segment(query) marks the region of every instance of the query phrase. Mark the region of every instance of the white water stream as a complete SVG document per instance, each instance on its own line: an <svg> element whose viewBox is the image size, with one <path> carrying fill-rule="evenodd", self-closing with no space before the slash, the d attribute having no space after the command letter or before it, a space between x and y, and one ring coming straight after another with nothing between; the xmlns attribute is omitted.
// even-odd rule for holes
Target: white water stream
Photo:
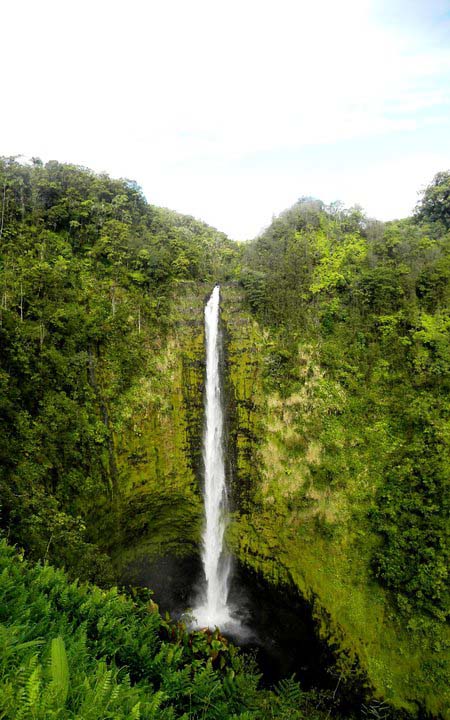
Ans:
<svg viewBox="0 0 450 720"><path fill-rule="evenodd" d="M219 330L220 287L216 285L205 308L206 360L205 425L203 439L204 485L204 509L205 515L202 542L202 559L205 578L205 585L200 603L193 611L198 627L223 628L236 624L231 615L231 609L228 604L228 598L230 574L230 559L224 549L224 536L227 520L227 494L224 459L224 438L223 407L220 377L220 361L221 338Z"/></svg>

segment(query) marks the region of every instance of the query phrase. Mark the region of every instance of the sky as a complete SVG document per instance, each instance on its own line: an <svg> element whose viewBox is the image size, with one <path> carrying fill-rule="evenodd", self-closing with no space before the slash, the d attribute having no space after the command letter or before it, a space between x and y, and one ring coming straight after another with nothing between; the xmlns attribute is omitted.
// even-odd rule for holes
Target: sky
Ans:
<svg viewBox="0 0 450 720"><path fill-rule="evenodd" d="M1 13L0 60L2 70L0 109L0 155L20 155L73 163L137 181L149 202L198 217L239 240L257 236L274 216L304 195L361 206L369 216L385 220L410 215L422 190L439 170L450 170L450 0L125 0L18 0L4 1Z"/></svg>

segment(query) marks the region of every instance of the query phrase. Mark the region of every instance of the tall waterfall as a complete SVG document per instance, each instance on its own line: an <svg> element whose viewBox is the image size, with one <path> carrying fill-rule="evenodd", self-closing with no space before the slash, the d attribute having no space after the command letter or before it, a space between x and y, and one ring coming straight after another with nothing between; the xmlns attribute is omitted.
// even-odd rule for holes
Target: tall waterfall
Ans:
<svg viewBox="0 0 450 720"><path fill-rule="evenodd" d="M219 627L223 628L233 622L228 603L228 596L230 573L230 560L224 549L223 542L226 525L227 495L224 460L224 440L223 405L220 378L220 364L221 336L219 330L219 316L220 288L216 285L205 308L206 367L205 420L203 440L204 484L204 525L202 541L202 559L205 578L205 584L200 606L193 610L198 627Z"/></svg>

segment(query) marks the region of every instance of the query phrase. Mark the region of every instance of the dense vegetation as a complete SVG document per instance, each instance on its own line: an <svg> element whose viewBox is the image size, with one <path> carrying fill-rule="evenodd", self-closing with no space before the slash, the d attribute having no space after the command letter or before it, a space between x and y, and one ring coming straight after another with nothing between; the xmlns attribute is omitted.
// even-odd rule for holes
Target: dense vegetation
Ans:
<svg viewBox="0 0 450 720"><path fill-rule="evenodd" d="M370 444L373 455L368 459L373 488L378 488L370 514L372 526L381 539L373 554L373 574L391 590L399 608L408 613L418 609L444 622L449 612L448 551L448 527L450 456L449 431L450 409L450 287L449 176L441 173L426 193L415 218L383 224L368 220L358 209L347 210L305 198L283 214L247 250L248 271L242 274L251 305L262 322L278 330L267 376L284 394L295 390L299 340L313 343L321 366L334 388L336 399L331 418L324 418L316 439L324 445L326 455L314 480L331 486L345 483L345 475L352 472L352 447L362 442L361 427L366 429L365 443ZM351 401L346 407L338 402L339 388L346 390ZM437 188L445 199L440 215L436 209Z"/></svg>
<svg viewBox="0 0 450 720"><path fill-rule="evenodd" d="M316 614L329 633L334 621L344 629L331 643L345 648L338 681L366 677L374 692L399 708L445 714L447 632L444 628L449 612L448 553L450 362L450 173L440 173L424 194L413 218L383 224L367 218L360 211L305 198L281 215L255 241L238 246L204 223L148 204L136 184L55 162L23 164L12 158L0 159L0 508L2 532L30 558L64 568L69 577L51 567L25 563L4 544L1 550L2 717L137 717L320 717L324 697L305 694L290 680L275 693L258 691L256 670L219 637L192 636L162 620L144 592L132 599L71 580L92 580L105 589L117 582L117 546L123 548L124 564L135 557L135 545L148 554L192 547L197 541L200 500L195 475L201 419L202 330L196 324L205 293L214 281L234 281L224 291L224 318L229 334L230 443L235 443L236 513L229 540L238 555L274 580L292 581L308 597L316 596ZM181 324L191 329L180 342Z"/></svg>
<svg viewBox="0 0 450 720"><path fill-rule="evenodd" d="M0 160L0 269L1 273L0 342L0 489L2 524L11 540L27 550L33 558L44 558L68 568L74 577L93 578L106 584L114 579L107 556L98 549L91 519L101 496L108 495L111 507L118 492L118 471L113 445L113 434L120 422L120 402L143 372L152 374L151 355L163 344L171 323L172 296L178 282L218 277L224 259L232 255L232 246L225 236L192 218L148 205L136 183L96 175L83 168L53 162L24 165L11 158Z"/></svg>
<svg viewBox="0 0 450 720"><path fill-rule="evenodd" d="M182 624L172 625L162 619L148 592L142 591L131 600L113 589L105 591L93 586L70 583L64 573L47 565L29 565L2 541L0 545L0 715L7 720L41 720L77 718L81 720L171 720L178 719L241 720L326 718L333 699L314 693L304 693L295 680L282 681L274 691L258 690L259 676L252 658L245 658L217 632L213 633L188 633Z"/></svg>
<svg viewBox="0 0 450 720"><path fill-rule="evenodd" d="M259 322L258 356L263 388L245 399L254 416L248 430L259 438L253 451L253 465L260 464L260 478L252 480L249 496L231 540L240 556L269 576L287 574L316 604L322 622L324 607L331 617L323 625L334 628L333 640L358 656L377 690L394 705L412 710L421 705L433 714L448 713L449 615L448 557L450 362L450 240L448 214L450 175L442 172L425 192L413 218L383 224L366 218L358 208L347 209L306 198L279 216L262 235L246 247L241 275L250 309ZM348 663L345 673L354 672Z"/></svg>

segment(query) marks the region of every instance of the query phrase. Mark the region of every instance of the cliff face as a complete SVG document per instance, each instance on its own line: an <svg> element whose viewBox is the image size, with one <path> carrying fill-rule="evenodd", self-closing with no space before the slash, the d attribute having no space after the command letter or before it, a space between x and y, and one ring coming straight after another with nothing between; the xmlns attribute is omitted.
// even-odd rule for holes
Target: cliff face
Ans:
<svg viewBox="0 0 450 720"><path fill-rule="evenodd" d="M216 279L242 279L247 302L265 330L249 315L237 284L223 282L222 312L229 474L233 515L227 540L235 556L274 584L289 583L313 605L320 631L338 652L340 673L347 678L364 673L377 694L399 708L443 714L448 701L448 616L446 498L449 470L449 248L447 227L424 206L416 218L383 225L366 219L360 212L303 199L281 215L252 244L238 245L196 219L149 205L136 184L96 175L85 169L54 162L23 165L10 158L0 159L0 179L3 195L0 331L0 524L7 537L32 558L67 568L72 578L90 579L108 587L119 578L133 580L130 567L179 557L190 569L198 561L202 512L201 465L204 360L203 307ZM442 176L429 190L433 198Z"/></svg>
<svg viewBox="0 0 450 720"><path fill-rule="evenodd" d="M319 633L337 653L337 670L346 681L367 684L375 695L386 700L394 706L415 713L419 707L434 715L445 714L449 701L445 678L448 659L444 640L405 625L392 606L388 595L372 577L370 561L377 539L371 531L367 516L376 488L368 480L368 460L363 442L349 446L343 433L335 438L337 468L342 465L342 478L331 482L324 453L317 438L327 425L327 419L338 416L342 407L352 401L344 389L330 380L318 362L314 347L299 342L296 378L301 389L293 395L282 395L267 382L268 371L274 361L270 336L260 328L244 309L237 288L225 287L223 293L223 315L227 340L230 420L230 449L233 471L234 520L229 530L228 542L240 561L258 571L274 585L288 583L311 603ZM381 429L378 436L370 440L382 444L387 441Z"/></svg>
<svg viewBox="0 0 450 720"><path fill-rule="evenodd" d="M268 369L274 361L272 341L245 309L239 287L231 284L222 286L221 317L225 349L225 387L228 444L227 457L233 512L227 542L240 562L258 572L275 587L287 583L311 604L319 633L337 655L336 671L343 681L370 685L374 694L397 707L416 712L418 707L446 717L445 656L437 638L425 638L403 624L391 605L387 593L371 578L370 559L375 539L365 518L375 489L368 481L363 445L345 450L351 470L341 482L329 482L321 446L313 429L351 400L342 389L327 378L313 347L299 343L296 374L300 391L285 397L267 382ZM119 491L112 505L107 502L99 527L120 572L140 561L170 556L198 558L202 517L201 480L201 441L203 418L204 339L203 308L211 286L186 283L179 287L173 329L165 343L152 352L152 371L128 397L115 422L115 452ZM440 675L443 682L431 687L427 669L432 668L434 678ZM336 438L336 462L340 462L339 441L344 448L345 438Z"/></svg>
<svg viewBox="0 0 450 720"><path fill-rule="evenodd" d="M166 338L149 346L148 376L143 375L126 398L120 398L115 408L114 437L114 456L117 469L117 491L112 500L105 497L96 518L98 535L111 556L118 572L122 574L130 564L169 555L180 557L198 554L201 527L202 505L200 484L201 440L203 417L204 334L203 323L203 305L209 286L186 283L180 284L171 331Z"/></svg>

